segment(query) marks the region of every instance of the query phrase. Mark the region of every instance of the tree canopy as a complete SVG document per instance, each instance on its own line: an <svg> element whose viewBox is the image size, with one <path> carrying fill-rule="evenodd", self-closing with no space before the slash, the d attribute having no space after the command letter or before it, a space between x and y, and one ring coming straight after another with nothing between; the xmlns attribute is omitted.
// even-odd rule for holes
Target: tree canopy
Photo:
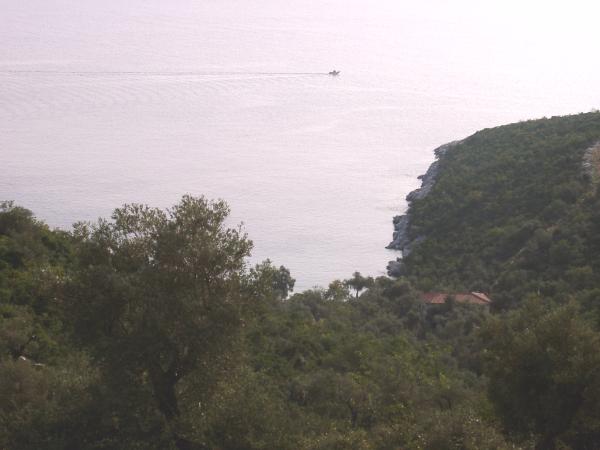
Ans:
<svg viewBox="0 0 600 450"><path fill-rule="evenodd" d="M429 195L411 204L410 234L423 238L406 259L406 276L396 279L349 274L349 278L295 294L291 271L268 260L250 267L247 260L253 246L241 227L230 226L226 203L188 196L168 210L133 204L116 209L110 219L76 224L71 231L52 230L26 209L9 202L0 203L0 449L107 449L326 450L332 449L383 450L399 448L430 450L514 449L595 450L600 442L600 281L600 196L596 176L590 176L590 150L600 137L600 113L527 122L481 131L445 153L439 163L439 177ZM428 305L421 294L430 288L449 293L470 290L487 292L493 300L492 309L453 301Z"/></svg>

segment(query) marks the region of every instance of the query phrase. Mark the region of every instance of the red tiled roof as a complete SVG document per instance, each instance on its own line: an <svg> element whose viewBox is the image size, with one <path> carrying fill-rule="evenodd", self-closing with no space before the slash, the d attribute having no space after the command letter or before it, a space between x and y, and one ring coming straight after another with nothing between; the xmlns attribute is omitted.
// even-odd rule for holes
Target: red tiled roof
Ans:
<svg viewBox="0 0 600 450"><path fill-rule="evenodd" d="M445 303L445 301L449 294L445 293L437 292L428 292L430 293L426 293L422 294L422 299L425 303L432 304L441 304Z"/></svg>
<svg viewBox="0 0 600 450"><path fill-rule="evenodd" d="M476 292L471 292L471 294L481 300L486 303L491 303L492 300L485 294L484 293Z"/></svg>
<svg viewBox="0 0 600 450"><path fill-rule="evenodd" d="M422 300L428 304L443 304L448 297L452 297L456 302L461 303L478 304L483 305L491 303L491 299L485 294L476 292L466 293L454 293L434 292L422 293Z"/></svg>

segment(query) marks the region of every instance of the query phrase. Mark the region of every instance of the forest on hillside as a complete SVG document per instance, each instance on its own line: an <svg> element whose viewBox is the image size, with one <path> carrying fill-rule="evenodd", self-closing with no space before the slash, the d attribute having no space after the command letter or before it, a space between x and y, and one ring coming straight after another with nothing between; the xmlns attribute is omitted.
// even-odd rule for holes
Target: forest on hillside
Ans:
<svg viewBox="0 0 600 450"><path fill-rule="evenodd" d="M421 289L439 288L477 290L493 292L497 307L505 308L533 293L560 301L573 297L600 299L596 290L600 285L600 242L598 235L600 220L600 197L597 191L600 149L596 146L600 141L600 112L523 122L481 131L466 139L439 159L439 175L429 196L411 202L411 235L426 237L406 259L407 275Z"/></svg>
<svg viewBox="0 0 600 450"><path fill-rule="evenodd" d="M6 201L0 206L0 449L431 449L599 449L600 439L600 196L595 175L585 165L587 150L600 140L600 114L594 113L514 124L477 133L440 158L440 173L430 195L411 204L411 234L425 238L406 259L406 275L397 279L349 274L347 280L333 280L328 287L293 293L294 274L267 261L252 267L246 263L253 246L242 228L227 226L228 206L223 202L187 196L167 211L133 203L116 209L110 219L76 224L70 231L52 230L25 208ZM433 290L452 292L475 290L488 293L493 301L491 308L457 303L450 295L442 305L424 305L420 293Z"/></svg>

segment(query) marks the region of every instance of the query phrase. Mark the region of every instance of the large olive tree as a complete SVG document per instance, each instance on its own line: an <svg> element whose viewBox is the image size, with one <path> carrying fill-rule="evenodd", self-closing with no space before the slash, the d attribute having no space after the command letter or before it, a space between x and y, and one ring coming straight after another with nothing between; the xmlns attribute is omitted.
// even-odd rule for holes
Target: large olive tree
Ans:
<svg viewBox="0 0 600 450"><path fill-rule="evenodd" d="M65 305L73 324L74 335L86 346L112 382L113 388L127 393L129 389L147 393L148 402L161 418L166 433L178 448L201 448L200 444L193 444L180 427L181 407L185 396L197 396L193 399L200 408L201 391L209 390L215 369L231 363L230 350L243 326L246 309L257 296L256 289L250 289L245 274L245 260L253 246L241 228L227 227L228 207L223 201L212 202L200 197L184 196L178 204L166 211L136 204L128 205L114 211L111 221L100 220L96 223L80 223L75 226L77 269L71 276L65 291ZM184 378L192 374L193 382L183 383Z"/></svg>

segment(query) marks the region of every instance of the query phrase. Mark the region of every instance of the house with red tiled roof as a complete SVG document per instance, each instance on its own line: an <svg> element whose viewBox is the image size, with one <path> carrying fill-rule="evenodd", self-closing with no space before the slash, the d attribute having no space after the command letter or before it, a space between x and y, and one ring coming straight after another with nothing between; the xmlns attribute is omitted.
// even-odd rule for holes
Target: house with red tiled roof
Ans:
<svg viewBox="0 0 600 450"><path fill-rule="evenodd" d="M465 304L488 305L491 303L491 299L486 294L477 292L463 293L433 292L429 292L427 293L423 293L421 297L422 301L427 304L444 304L448 298L452 298L456 302Z"/></svg>

